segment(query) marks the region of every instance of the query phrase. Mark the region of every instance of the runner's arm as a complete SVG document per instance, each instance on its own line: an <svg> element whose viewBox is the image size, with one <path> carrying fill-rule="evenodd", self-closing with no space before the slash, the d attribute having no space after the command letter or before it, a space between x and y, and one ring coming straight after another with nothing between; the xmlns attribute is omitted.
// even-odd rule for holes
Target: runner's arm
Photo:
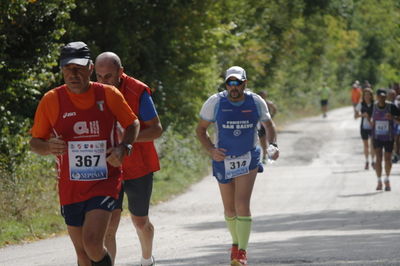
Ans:
<svg viewBox="0 0 400 266"><path fill-rule="evenodd" d="M60 138L55 138L53 137L48 140L33 137L30 141L30 146L32 151L40 155L49 155L51 154L56 156L61 155L66 152L67 148L67 146L65 142Z"/></svg>
<svg viewBox="0 0 400 266"><path fill-rule="evenodd" d="M212 122L201 119L200 120L196 129L196 133L199 140L202 145L209 154L213 160L217 161L221 161L225 159L225 151L227 150L220 148L215 148L215 147L211 140L207 131L208 128Z"/></svg>
<svg viewBox="0 0 400 266"><path fill-rule="evenodd" d="M276 128L274 123L272 119L265 121L261 121L262 126L263 125L266 130L266 134L268 139L268 143L273 145L277 147L277 139ZM275 154L274 154L272 159L275 160L279 157L279 148Z"/></svg>
<svg viewBox="0 0 400 266"><path fill-rule="evenodd" d="M275 115L277 112L277 108L275 104L271 101L266 101L271 117L275 116Z"/></svg>
<svg viewBox="0 0 400 266"><path fill-rule="evenodd" d="M140 99L139 114L140 119L142 120L145 126L141 129L137 138L135 142L148 142L158 138L162 135L163 129L151 96L145 91L142 95Z"/></svg>
<svg viewBox="0 0 400 266"><path fill-rule="evenodd" d="M129 152L127 148L127 145L132 144L136 139L138 135L140 128L139 120L137 119L130 125L129 125L125 128L121 143L115 147L111 147L107 152L111 154L107 157L107 162L113 166L116 167L121 165L123 161L124 156L129 154ZM136 152L132 150L131 152Z"/></svg>
<svg viewBox="0 0 400 266"><path fill-rule="evenodd" d="M140 131L138 136L135 142L148 142L158 138L162 135L163 129L160 121L158 116L157 116L152 119L147 121L142 122L147 126L145 128Z"/></svg>

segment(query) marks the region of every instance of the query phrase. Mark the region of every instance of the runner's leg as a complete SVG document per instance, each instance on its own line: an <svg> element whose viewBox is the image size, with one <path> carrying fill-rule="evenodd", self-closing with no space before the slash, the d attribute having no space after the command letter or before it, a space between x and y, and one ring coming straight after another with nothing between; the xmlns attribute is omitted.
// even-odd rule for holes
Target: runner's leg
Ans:
<svg viewBox="0 0 400 266"><path fill-rule="evenodd" d="M382 159L383 153L382 148L376 148L375 151L376 158L375 169L376 174L378 178L381 178L382 172Z"/></svg>
<svg viewBox="0 0 400 266"><path fill-rule="evenodd" d="M371 163L373 167L374 169L375 167L375 150L373 146L373 142L372 138L369 138L370 153L371 157Z"/></svg>
<svg viewBox="0 0 400 266"><path fill-rule="evenodd" d="M240 176L234 179L235 185L235 207L237 216L236 227L239 243L239 250L247 250L247 248L251 231L252 220L251 218L250 201L252 192L258 169L258 167L249 172L247 175Z"/></svg>
<svg viewBox="0 0 400 266"><path fill-rule="evenodd" d="M384 155L385 165L385 169L386 177L388 178L390 176L392 165L392 152L385 152Z"/></svg>
<svg viewBox="0 0 400 266"><path fill-rule="evenodd" d="M362 140L363 142L365 162L366 164L365 169L368 169L369 157L369 148L368 139L364 139Z"/></svg>
<svg viewBox="0 0 400 266"><path fill-rule="evenodd" d="M110 255L114 264L115 264L116 253L117 253L116 235L119 225L121 217L123 201L124 199L124 192L123 185L122 183L122 187L119 193L118 199L116 201L114 210L111 212L111 216L109 224L107 228L107 230L105 238L105 244L106 248Z"/></svg>
<svg viewBox="0 0 400 266"><path fill-rule="evenodd" d="M152 254L154 234L154 227L150 220L148 215L153 184L153 173L150 173L142 177L136 179L124 180L124 189L126 193L128 200L128 209L129 209L132 222L135 228L141 245L142 257L142 264L147 263L152 259Z"/></svg>
<svg viewBox="0 0 400 266"><path fill-rule="evenodd" d="M82 230L83 242L85 250L89 257L93 261L100 261L104 258L107 253L107 251L104 246L104 241L106 232L111 216L111 212L105 210L99 209L94 209L87 212L85 216L84 224Z"/></svg>
<svg viewBox="0 0 400 266"><path fill-rule="evenodd" d="M222 183L218 183L219 185L220 193L222 201L224 208L224 213L225 219L227 226L232 238L232 244L237 244L238 242L238 238L236 230L236 214L235 207L234 202L235 204L234 198L235 184L232 180L232 182L223 184Z"/></svg>
<svg viewBox="0 0 400 266"><path fill-rule="evenodd" d="M109 253L112 258L114 263L115 263L116 253L117 253L116 234L118 229L122 211L121 209L116 209L112 211L111 216L110 222L108 226L107 231L105 238L105 245Z"/></svg>
<svg viewBox="0 0 400 266"><path fill-rule="evenodd" d="M82 239L82 227L76 226L71 226L67 225L67 229L70 237L75 249L77 255L78 265L81 266L90 266L92 265L90 260L85 251Z"/></svg>
<svg viewBox="0 0 400 266"><path fill-rule="evenodd" d="M256 169L251 170L248 174L237 177L234 179L235 187L235 204L234 202L236 214L238 216L251 216L250 205L250 201L253 188L257 173L258 168L254 168Z"/></svg>
<svg viewBox="0 0 400 266"><path fill-rule="evenodd" d="M131 214L131 219L136 229L137 234L141 245L142 251L142 258L147 259L151 258L152 254L152 250L154 234L154 227L150 221L148 216L136 216Z"/></svg>
<svg viewBox="0 0 400 266"><path fill-rule="evenodd" d="M236 216L235 205L234 195L235 191L235 182L229 182L231 183L221 184L223 183L218 183L219 185L220 193L224 209L224 215L228 217L232 217Z"/></svg>

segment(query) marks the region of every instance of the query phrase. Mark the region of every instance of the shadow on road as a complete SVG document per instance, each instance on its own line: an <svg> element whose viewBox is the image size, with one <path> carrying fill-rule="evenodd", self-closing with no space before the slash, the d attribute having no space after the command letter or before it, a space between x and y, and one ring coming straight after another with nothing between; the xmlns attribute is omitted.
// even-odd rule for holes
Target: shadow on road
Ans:
<svg viewBox="0 0 400 266"><path fill-rule="evenodd" d="M362 169L358 169L360 170L348 170L334 171L336 170L332 171L332 174L346 174L353 173L366 172L366 170Z"/></svg>
<svg viewBox="0 0 400 266"><path fill-rule="evenodd" d="M355 194L339 195L338 197L342 198L357 197L365 197L372 196L383 193L382 191L377 191L375 192L365 193Z"/></svg>
<svg viewBox="0 0 400 266"><path fill-rule="evenodd" d="M384 232L390 230L400 230L400 211L387 211L383 212L371 211L322 211L313 213L299 214L276 215L254 216L252 234L264 234L281 232L284 237L286 231L298 231L297 236L293 237L293 234L288 234L288 240L283 237L281 241L250 242L249 251L249 264L254 265L345 265L400 265L400 248L398 244L400 233ZM229 260L220 260L228 257L229 244L224 247L213 245L198 247L208 252L207 256L167 261L162 261L168 266L170 262L176 265L204 265L212 261L219 265L227 264ZM221 221L189 225L186 227L192 230L211 230L225 227L225 223ZM378 193L367 193L371 196ZM367 230L378 230L373 233ZM267 234L264 239L269 239Z"/></svg>
<svg viewBox="0 0 400 266"><path fill-rule="evenodd" d="M382 212L372 211L326 211L301 214L270 215L260 216L253 216L253 226L252 231L256 233L265 232L305 231L310 230L314 231L325 230L357 231L360 230L400 230L400 221L399 223L400 211L386 211ZM192 230L211 230L227 227L221 217L221 221L217 221L205 223L193 224L185 227Z"/></svg>

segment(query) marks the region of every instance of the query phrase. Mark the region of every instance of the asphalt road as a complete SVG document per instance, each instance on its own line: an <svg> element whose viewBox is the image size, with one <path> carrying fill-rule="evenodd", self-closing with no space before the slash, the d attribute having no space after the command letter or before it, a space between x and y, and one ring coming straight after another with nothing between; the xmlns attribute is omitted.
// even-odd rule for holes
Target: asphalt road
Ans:
<svg viewBox="0 0 400 266"><path fill-rule="evenodd" d="M329 112L327 118L316 117L308 118L286 126L279 132L278 141L281 152L281 156L277 162L267 167L265 172L258 175L252 199L253 227L248 253L249 265L400 265L400 166L394 164L391 177L392 185L392 192L375 192L376 178L372 170L363 170L364 162L359 131L359 122L352 119L352 108L348 107ZM190 188L186 193L166 202L153 207L150 214L156 230L154 245L154 253L158 265L229 265L230 238L223 219L223 210L216 182L213 177L209 176ZM45 240L23 245L12 246L0 249L0 265L57 265L68 266L76 265L74 251L69 239L65 236ZM119 247L116 266L139 265L140 252L135 232L129 220L125 218L122 222L117 237Z"/></svg>

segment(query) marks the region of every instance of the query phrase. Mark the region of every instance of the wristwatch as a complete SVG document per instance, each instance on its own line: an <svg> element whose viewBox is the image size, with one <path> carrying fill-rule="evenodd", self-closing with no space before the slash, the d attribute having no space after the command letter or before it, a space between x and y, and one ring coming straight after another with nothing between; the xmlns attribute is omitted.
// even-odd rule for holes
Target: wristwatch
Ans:
<svg viewBox="0 0 400 266"><path fill-rule="evenodd" d="M126 148L127 152L127 156L130 156L131 154L131 153L133 146L131 144L121 143L123 142L119 143L124 146Z"/></svg>

